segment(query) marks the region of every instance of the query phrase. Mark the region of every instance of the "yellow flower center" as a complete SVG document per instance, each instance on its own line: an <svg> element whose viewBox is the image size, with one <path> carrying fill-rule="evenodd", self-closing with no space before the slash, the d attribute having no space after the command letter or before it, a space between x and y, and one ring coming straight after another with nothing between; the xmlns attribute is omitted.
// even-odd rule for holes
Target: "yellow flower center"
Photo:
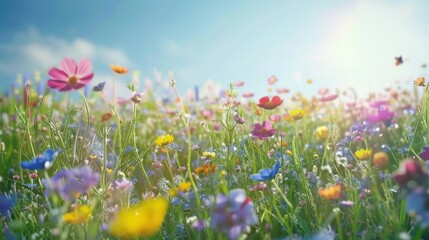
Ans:
<svg viewBox="0 0 429 240"><path fill-rule="evenodd" d="M68 79L68 84L71 85L76 84L77 83L79 79L75 76L73 76Z"/></svg>

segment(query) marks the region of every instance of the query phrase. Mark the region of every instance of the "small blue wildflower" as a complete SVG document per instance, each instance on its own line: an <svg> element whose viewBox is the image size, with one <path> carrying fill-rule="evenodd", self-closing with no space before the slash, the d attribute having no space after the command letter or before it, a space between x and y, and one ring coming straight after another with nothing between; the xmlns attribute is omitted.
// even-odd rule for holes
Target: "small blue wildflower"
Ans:
<svg viewBox="0 0 429 240"><path fill-rule="evenodd" d="M280 162L277 161L274 165L273 168L266 168L259 171L259 173L253 174L249 177L252 179L258 181L263 181L270 180L274 178L278 172L280 168Z"/></svg>
<svg viewBox="0 0 429 240"><path fill-rule="evenodd" d="M128 153L134 150L134 148L133 147L128 145L125 149L124 152L127 153Z"/></svg>
<svg viewBox="0 0 429 240"><path fill-rule="evenodd" d="M102 82L100 83L99 83L95 86L93 87L93 91L96 92L101 92L104 88L106 82Z"/></svg>
<svg viewBox="0 0 429 240"><path fill-rule="evenodd" d="M71 123L73 124L69 124L68 127L70 129L78 128L79 127L78 123Z"/></svg>
<svg viewBox="0 0 429 240"><path fill-rule="evenodd" d="M50 167L58 154L58 151L56 151L52 149L48 149L42 154L37 156L30 161L24 161L20 164L22 168L31 170L42 169L46 169Z"/></svg>

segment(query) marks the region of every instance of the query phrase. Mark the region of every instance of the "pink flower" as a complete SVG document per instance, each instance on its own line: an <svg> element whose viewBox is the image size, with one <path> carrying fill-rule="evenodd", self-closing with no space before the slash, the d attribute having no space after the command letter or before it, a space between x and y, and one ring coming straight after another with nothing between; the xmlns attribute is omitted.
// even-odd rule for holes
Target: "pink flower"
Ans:
<svg viewBox="0 0 429 240"><path fill-rule="evenodd" d="M335 100L338 96L337 94L330 94L322 96L319 100L322 102L327 102Z"/></svg>
<svg viewBox="0 0 429 240"><path fill-rule="evenodd" d="M246 98L249 98L254 96L254 93L248 92L246 94L245 92L242 96Z"/></svg>
<svg viewBox="0 0 429 240"><path fill-rule="evenodd" d="M240 81L238 83L237 81L234 85L237 87L242 87L244 84L244 82Z"/></svg>
<svg viewBox="0 0 429 240"><path fill-rule="evenodd" d="M272 136L276 133L277 129L273 129L272 126L272 122L270 121L264 121L262 124L256 123L252 132L253 137L257 138L261 140L265 140Z"/></svg>
<svg viewBox="0 0 429 240"><path fill-rule="evenodd" d="M277 88L277 93L280 94L286 94L290 92L290 90L286 88L279 88L278 90Z"/></svg>
<svg viewBox="0 0 429 240"><path fill-rule="evenodd" d="M271 76L271 77L267 79L268 84L272 85L278 81L277 77L273 76Z"/></svg>
<svg viewBox="0 0 429 240"><path fill-rule="evenodd" d="M83 59L77 64L74 59L68 58L64 58L60 64L60 69L54 67L50 69L49 73L50 79L47 83L48 87L57 89L60 91L68 91L74 89L79 89L83 87L89 83L95 74L91 72L92 68L92 64L89 60Z"/></svg>

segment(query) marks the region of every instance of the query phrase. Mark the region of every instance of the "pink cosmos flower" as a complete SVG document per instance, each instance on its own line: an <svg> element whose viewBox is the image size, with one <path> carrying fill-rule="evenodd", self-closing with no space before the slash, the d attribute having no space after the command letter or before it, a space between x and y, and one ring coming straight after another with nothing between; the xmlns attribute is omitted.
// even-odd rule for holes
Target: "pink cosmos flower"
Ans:
<svg viewBox="0 0 429 240"><path fill-rule="evenodd" d="M262 124L262 125L258 123L255 123L253 131L251 132L253 137L257 138L261 140L265 140L272 136L276 133L277 129L273 129L272 126L272 122L270 121L264 121Z"/></svg>
<svg viewBox="0 0 429 240"><path fill-rule="evenodd" d="M57 89L60 91L69 91L73 89L79 89L83 87L89 83L95 74L91 72L92 68L92 64L89 60L83 59L77 64L74 59L68 58L64 58L60 64L60 69L53 67L50 69L49 74L50 78L47 82L48 87Z"/></svg>

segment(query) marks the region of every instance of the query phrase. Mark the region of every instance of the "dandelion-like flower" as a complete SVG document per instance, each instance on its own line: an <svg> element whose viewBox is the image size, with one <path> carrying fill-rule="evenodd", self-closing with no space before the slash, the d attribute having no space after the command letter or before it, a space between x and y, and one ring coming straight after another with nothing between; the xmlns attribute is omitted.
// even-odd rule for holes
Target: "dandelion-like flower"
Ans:
<svg viewBox="0 0 429 240"><path fill-rule="evenodd" d="M209 174L214 173L217 168L217 166L211 163L209 163L202 165L202 166L195 169L195 172L198 174L202 173L207 174Z"/></svg>
<svg viewBox="0 0 429 240"><path fill-rule="evenodd" d="M82 206L75 207L73 211L65 214L63 216L63 222L71 224L75 224L75 225L87 222L92 215L92 208L86 205L82 205Z"/></svg>
<svg viewBox="0 0 429 240"><path fill-rule="evenodd" d="M169 134L165 135L164 135L157 137L156 141L155 139L155 144L158 146L165 146L171 144L174 140L174 136L173 136Z"/></svg>
<svg viewBox="0 0 429 240"><path fill-rule="evenodd" d="M89 60L83 59L77 64L74 59L70 58L64 58L60 63L60 69L54 67L50 69L49 74L50 78L47 82L48 87L51 88L57 89L60 91L68 91L74 89L79 89L83 87L89 83L95 74L91 72L92 68L92 64Z"/></svg>
<svg viewBox="0 0 429 240"><path fill-rule="evenodd" d="M116 217L109 225L108 229L111 234L115 236L122 237L129 237L129 238L142 236L149 237L155 234L159 229L164 220L167 210L167 201L161 197L156 199L149 199L144 201L137 205L127 209L120 210Z"/></svg>
<svg viewBox="0 0 429 240"><path fill-rule="evenodd" d="M203 157L205 157L207 159L211 159L215 157L216 155L216 153L214 152L205 151L202 153Z"/></svg>
<svg viewBox="0 0 429 240"><path fill-rule="evenodd" d="M414 85L423 87L426 86L425 82L425 78L423 77L419 77L415 80L414 81Z"/></svg>
<svg viewBox="0 0 429 240"><path fill-rule="evenodd" d="M289 110L289 115L292 119L296 121L302 119L306 113L306 111L302 109L295 109L290 111Z"/></svg>
<svg viewBox="0 0 429 240"><path fill-rule="evenodd" d="M372 155L372 149L360 149L355 152L355 156L357 160L361 161L368 160Z"/></svg>

